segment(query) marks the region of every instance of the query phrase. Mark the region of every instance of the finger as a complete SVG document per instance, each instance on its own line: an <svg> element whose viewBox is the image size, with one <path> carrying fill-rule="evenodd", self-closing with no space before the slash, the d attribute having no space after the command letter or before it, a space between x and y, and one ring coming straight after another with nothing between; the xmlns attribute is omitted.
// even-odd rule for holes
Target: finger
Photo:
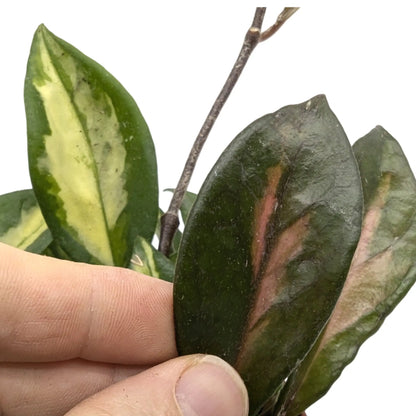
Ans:
<svg viewBox="0 0 416 416"><path fill-rule="evenodd" d="M119 366L111 364L97 363L77 359L64 362L56 363L17 364L13 363L0 365L0 414L16 416L36 415L49 416L62 415L86 398L107 387L128 377L139 373L144 369L136 366Z"/></svg>
<svg viewBox="0 0 416 416"><path fill-rule="evenodd" d="M148 364L161 362L176 355L172 303L172 284L139 274L130 270L120 268L90 265L65 261L27 253L0 243L0 361L62 361L79 357L91 360L127 364Z"/></svg>
<svg viewBox="0 0 416 416"><path fill-rule="evenodd" d="M125 416L149 416L153 415L182 416L216 416L220 415L235 416L248 415L248 404L247 393L241 380L233 368L218 358L211 356L196 355L176 358L115 384L86 400L65 415L68 416L100 416L104 415Z"/></svg>

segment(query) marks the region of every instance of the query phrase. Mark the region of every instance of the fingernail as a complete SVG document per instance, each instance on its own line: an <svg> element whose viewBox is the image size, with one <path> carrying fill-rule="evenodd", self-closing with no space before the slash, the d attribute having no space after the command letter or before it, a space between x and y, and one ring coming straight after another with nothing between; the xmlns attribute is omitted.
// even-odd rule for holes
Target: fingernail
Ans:
<svg viewBox="0 0 416 416"><path fill-rule="evenodd" d="M220 359L214 356L205 356L194 365L185 370L179 379L176 385L176 399L183 416L216 416L220 415L235 416L244 416L248 415L248 401L246 388L238 374L232 367Z"/></svg>

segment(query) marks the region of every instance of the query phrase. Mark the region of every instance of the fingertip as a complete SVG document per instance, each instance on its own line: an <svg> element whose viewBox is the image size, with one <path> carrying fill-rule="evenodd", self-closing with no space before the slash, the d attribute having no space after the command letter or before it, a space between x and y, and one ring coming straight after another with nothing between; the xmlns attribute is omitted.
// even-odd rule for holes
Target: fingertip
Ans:
<svg viewBox="0 0 416 416"><path fill-rule="evenodd" d="M183 372L177 382L175 392L177 402L181 410L183 416L212 416L217 415L240 416L247 416L249 407L247 391L243 382L238 373L228 363L215 356L207 355L201 357L197 362Z"/></svg>
<svg viewBox="0 0 416 416"><path fill-rule="evenodd" d="M181 356L170 360L111 386L81 403L65 416L99 416L104 415L125 416L133 414L137 416L157 415L161 414L172 416L216 416L220 415L235 416L248 416L248 401L246 389L240 377L232 367L217 357L202 355Z"/></svg>

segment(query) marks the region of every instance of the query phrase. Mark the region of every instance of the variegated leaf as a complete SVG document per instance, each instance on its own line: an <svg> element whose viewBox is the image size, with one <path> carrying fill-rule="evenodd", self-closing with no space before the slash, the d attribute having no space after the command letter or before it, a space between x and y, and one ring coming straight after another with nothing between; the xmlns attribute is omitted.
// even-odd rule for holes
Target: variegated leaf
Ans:
<svg viewBox="0 0 416 416"><path fill-rule="evenodd" d="M394 138L381 127L377 127L353 145L353 149L356 156L361 174L365 206L365 211L362 232L343 291L328 324L314 347L299 368L289 379L280 399L278 415L296 416L325 394L344 369L354 358L363 342L378 330L386 317L400 301L416 280L416 181L400 146Z"/></svg>
<svg viewBox="0 0 416 416"><path fill-rule="evenodd" d="M28 63L25 87L25 101L27 120L30 171L34 190L45 218L58 246L74 260L87 262L126 266L130 259L135 238L138 234L151 241L155 229L158 211L158 197L156 163L153 144L147 127L135 102L114 77L98 64L64 41L54 35L41 24L34 37Z"/></svg>
<svg viewBox="0 0 416 416"><path fill-rule="evenodd" d="M345 133L322 95L301 104L287 107L254 122L237 137L221 156L206 180L191 211L183 236L175 274L174 303L178 350L182 354L199 352L219 355L237 368L247 385L250 399L250 414L255 415L308 352L328 319L344 283L360 232L362 210L362 191L357 166Z"/></svg>
<svg viewBox="0 0 416 416"><path fill-rule="evenodd" d="M132 258L131 257L129 268L138 272L144 274L171 282L173 281L174 271L174 263L157 250L145 239L139 236L135 242Z"/></svg>
<svg viewBox="0 0 416 416"><path fill-rule="evenodd" d="M51 242L52 238L32 190L23 190L5 194L0 196L0 241L14 247L35 253L43 253Z"/></svg>

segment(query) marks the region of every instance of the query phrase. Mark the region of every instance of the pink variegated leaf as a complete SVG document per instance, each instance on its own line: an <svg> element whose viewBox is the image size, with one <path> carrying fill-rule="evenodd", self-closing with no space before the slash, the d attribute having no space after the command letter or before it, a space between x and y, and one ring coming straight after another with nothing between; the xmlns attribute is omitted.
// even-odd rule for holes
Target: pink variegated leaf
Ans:
<svg viewBox="0 0 416 416"><path fill-rule="evenodd" d="M180 247L174 284L174 302L178 349L181 354L198 352L216 354L230 362L241 374L248 388L250 399L250 414L256 415L311 348L330 315L344 283L360 232L362 215L362 192L357 166L349 143L339 122L330 109L324 96L318 96L304 103L283 108L275 113L264 116L245 129L224 152L205 181L189 216Z"/></svg>

